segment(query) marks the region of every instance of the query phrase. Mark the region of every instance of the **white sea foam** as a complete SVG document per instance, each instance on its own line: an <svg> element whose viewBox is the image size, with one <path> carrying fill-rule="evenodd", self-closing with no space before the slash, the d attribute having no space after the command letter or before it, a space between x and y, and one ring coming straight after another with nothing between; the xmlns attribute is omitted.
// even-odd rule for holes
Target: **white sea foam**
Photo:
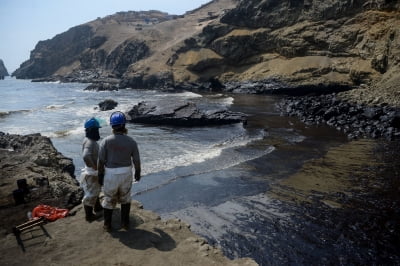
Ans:
<svg viewBox="0 0 400 266"><path fill-rule="evenodd" d="M52 132L43 132L43 136L44 135L50 138L61 138L66 137L72 135L84 135L84 130L83 126L79 126L81 127L72 128L72 129L59 130Z"/></svg>
<svg viewBox="0 0 400 266"><path fill-rule="evenodd" d="M218 156L221 154L222 149L213 148L215 149L205 149L199 152L190 152L172 157L162 158L158 160L150 162L144 162L143 167L143 176L151 173L156 173L156 172L169 170L179 166L179 167L186 166L196 163L200 163Z"/></svg>
<svg viewBox="0 0 400 266"><path fill-rule="evenodd" d="M55 105L50 105L46 106L46 109L61 109L65 107L65 104L61 104L59 105L53 104Z"/></svg>
<svg viewBox="0 0 400 266"><path fill-rule="evenodd" d="M191 151L187 151L183 154L175 156L163 158L159 158L158 160L150 162L144 162L143 169L143 173L144 175L172 169L178 167L187 166L204 162L218 157L217 161L213 162L214 167L206 170L209 171L213 171L225 169L259 157L271 152L276 149L272 146L270 146L264 150L255 151L250 154L243 154L236 152L233 148L243 147L254 141L261 140L265 135L264 131L260 131L257 135L250 137L243 134L232 137L219 144L209 146L197 147ZM221 156L223 152L229 149L233 149L228 152L226 156Z"/></svg>
<svg viewBox="0 0 400 266"><path fill-rule="evenodd" d="M227 98L222 98L224 99L220 102L223 104L228 106L233 104L234 100L234 98L232 97L225 97Z"/></svg>
<svg viewBox="0 0 400 266"><path fill-rule="evenodd" d="M2 117L14 114L23 113L31 112L34 110L16 110L12 111L0 111L0 117Z"/></svg>
<svg viewBox="0 0 400 266"><path fill-rule="evenodd" d="M95 116L101 111L98 109L93 108L96 106L85 106L87 107L82 107L78 109L75 110L75 114L78 116L91 118L89 117L94 116Z"/></svg>
<svg viewBox="0 0 400 266"><path fill-rule="evenodd" d="M184 92L180 93L177 93L173 95L176 96L186 98L200 98L204 96L201 95L196 93L190 92Z"/></svg>

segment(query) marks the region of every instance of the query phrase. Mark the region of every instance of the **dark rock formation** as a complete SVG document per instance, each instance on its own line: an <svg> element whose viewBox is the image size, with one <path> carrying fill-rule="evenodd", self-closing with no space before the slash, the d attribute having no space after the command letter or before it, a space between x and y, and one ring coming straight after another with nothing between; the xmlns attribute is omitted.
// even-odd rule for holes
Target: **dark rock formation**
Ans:
<svg viewBox="0 0 400 266"><path fill-rule="evenodd" d="M100 108L101 111L105 111L114 109L118 104L118 103L111 99L108 99L103 101L98 104Z"/></svg>
<svg viewBox="0 0 400 266"><path fill-rule="evenodd" d="M333 1L313 0L306 0L302 1L292 0L281 0L283 1L269 0L265 1L259 0L240 1L237 8L228 12L222 17L221 22L242 27L261 28L261 27L274 29L292 25L300 21L311 20L337 20L341 18L354 15L363 11L371 9L376 10L383 10L400 8L398 1L376 0L365 1L363 0L337 0Z"/></svg>
<svg viewBox="0 0 400 266"><path fill-rule="evenodd" d="M150 102L142 102L132 108L128 113L130 117L129 121L137 123L162 125L183 126L197 126L218 125L245 122L245 114L233 112L223 110L202 112L193 102L174 101L174 102L164 100L166 101Z"/></svg>
<svg viewBox="0 0 400 266"><path fill-rule="evenodd" d="M136 73L128 78L123 78L118 86L122 88L145 89L150 89L169 90L175 87L173 78L172 73L168 72L159 72L153 75L146 75L143 73Z"/></svg>
<svg viewBox="0 0 400 266"><path fill-rule="evenodd" d="M9 230L14 226L27 220L26 213L39 204L46 204L62 208L71 208L79 204L83 196L83 193L74 175L75 167L71 159L64 156L55 149L50 139L39 134L35 134L23 136L7 134L0 132L0 216L2 229ZM26 179L29 191L25 196L25 204L16 206L13 197L13 191L17 189L17 180ZM41 181L48 179L48 186Z"/></svg>
<svg viewBox="0 0 400 266"><path fill-rule="evenodd" d="M111 71L113 73L118 77L122 77L122 76L130 65L146 57L150 54L150 50L144 41L133 40L131 41L126 41L115 49L110 53L106 60L106 69Z"/></svg>
<svg viewBox="0 0 400 266"><path fill-rule="evenodd" d="M4 78L4 77L9 75L7 70L4 64L3 60L0 59L0 77Z"/></svg>
<svg viewBox="0 0 400 266"><path fill-rule="evenodd" d="M84 90L88 90L103 91L117 91L118 89L118 85L113 83L101 82L97 83L94 83L86 87Z"/></svg>
<svg viewBox="0 0 400 266"><path fill-rule="evenodd" d="M228 82L224 84L222 90L226 92L236 93L255 94L271 94L297 96L308 95L306 94L315 93L324 94L336 92L346 91L350 89L351 87L347 85L335 84L334 83L330 84L303 85L297 85L297 86L285 83L276 79L269 80L254 81L234 82Z"/></svg>
<svg viewBox="0 0 400 266"><path fill-rule="evenodd" d="M333 127L345 133L351 139L362 137L394 139L400 139L400 110L387 106L368 106L356 104L352 104L341 100L334 93L329 95L298 97L287 98L281 101L278 105L279 110L285 115L293 116L297 117L306 124L326 124Z"/></svg>

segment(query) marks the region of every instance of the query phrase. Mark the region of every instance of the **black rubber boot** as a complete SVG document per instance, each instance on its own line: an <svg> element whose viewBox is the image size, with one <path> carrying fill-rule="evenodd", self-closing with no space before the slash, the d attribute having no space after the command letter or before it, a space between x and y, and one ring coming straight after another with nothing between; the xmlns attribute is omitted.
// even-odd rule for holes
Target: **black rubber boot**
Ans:
<svg viewBox="0 0 400 266"><path fill-rule="evenodd" d="M87 222L94 222L92 221L96 220L96 216L93 213L93 207L85 205L84 206L85 214L85 218Z"/></svg>
<svg viewBox="0 0 400 266"><path fill-rule="evenodd" d="M129 203L125 204L121 204L121 225L122 229L129 230L130 221L129 217L130 213L130 210L131 204Z"/></svg>
<svg viewBox="0 0 400 266"><path fill-rule="evenodd" d="M103 208L100 202L99 198L97 198L94 208L94 211L97 213L103 211Z"/></svg>
<svg viewBox="0 0 400 266"><path fill-rule="evenodd" d="M103 210L104 214L104 225L103 227L104 231L109 232L111 232L112 228L111 225L112 221L112 217L113 209L108 209L104 208Z"/></svg>

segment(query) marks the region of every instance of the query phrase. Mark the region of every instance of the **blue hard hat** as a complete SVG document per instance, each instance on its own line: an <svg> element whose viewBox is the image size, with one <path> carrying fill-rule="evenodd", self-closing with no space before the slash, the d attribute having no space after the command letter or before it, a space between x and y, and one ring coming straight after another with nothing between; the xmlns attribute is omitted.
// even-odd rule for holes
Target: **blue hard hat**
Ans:
<svg viewBox="0 0 400 266"><path fill-rule="evenodd" d="M84 128L101 128L100 124L98 120L95 118L93 117L89 119L84 123Z"/></svg>
<svg viewBox="0 0 400 266"><path fill-rule="evenodd" d="M121 125L126 123L126 119L125 115L121 112L117 111L117 112L112 113L110 117L110 125L112 126Z"/></svg>

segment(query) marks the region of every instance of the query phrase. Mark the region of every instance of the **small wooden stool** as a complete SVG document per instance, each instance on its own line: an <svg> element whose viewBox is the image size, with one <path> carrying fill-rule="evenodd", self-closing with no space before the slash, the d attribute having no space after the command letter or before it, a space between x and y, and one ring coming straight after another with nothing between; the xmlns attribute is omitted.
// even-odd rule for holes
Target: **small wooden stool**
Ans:
<svg viewBox="0 0 400 266"><path fill-rule="evenodd" d="M13 227L13 232L16 238L18 243L21 247L24 252L25 252L25 246L24 248L23 242L20 236L22 232L33 228L37 226L40 226L42 230L47 237L51 238L47 231L44 227L45 219L42 217L38 218L35 218L29 221L19 225Z"/></svg>

